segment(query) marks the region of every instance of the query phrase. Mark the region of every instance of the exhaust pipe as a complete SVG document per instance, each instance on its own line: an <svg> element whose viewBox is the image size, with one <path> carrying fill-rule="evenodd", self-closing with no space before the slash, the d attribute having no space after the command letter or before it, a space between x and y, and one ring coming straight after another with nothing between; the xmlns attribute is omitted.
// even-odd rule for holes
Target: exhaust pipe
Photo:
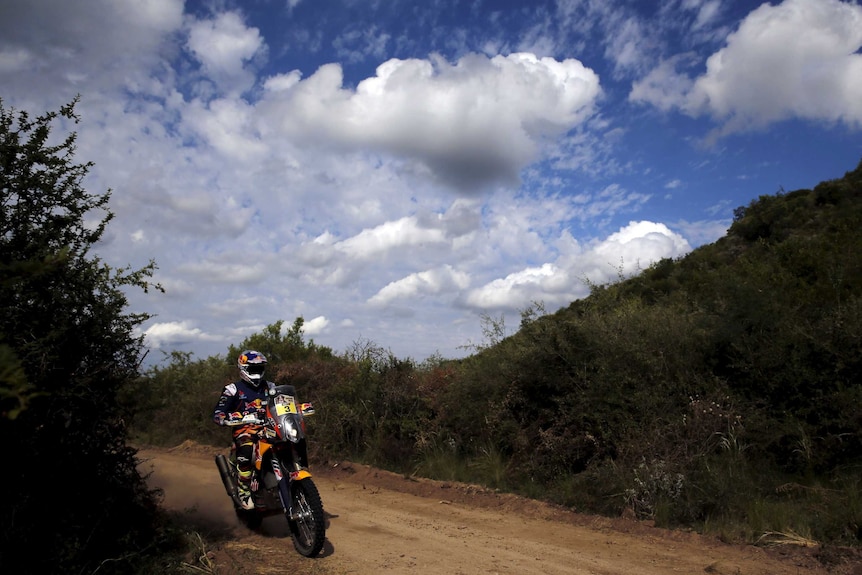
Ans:
<svg viewBox="0 0 862 575"><path fill-rule="evenodd" d="M229 468L229 464L226 458L222 453L215 456L215 461L228 496L235 500L236 498L236 486L231 476Z"/></svg>

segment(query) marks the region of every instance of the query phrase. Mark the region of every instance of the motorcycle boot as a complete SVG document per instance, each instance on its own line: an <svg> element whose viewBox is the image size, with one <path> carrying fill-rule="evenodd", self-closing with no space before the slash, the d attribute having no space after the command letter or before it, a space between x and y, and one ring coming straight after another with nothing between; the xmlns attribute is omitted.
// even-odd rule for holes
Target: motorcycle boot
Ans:
<svg viewBox="0 0 862 575"><path fill-rule="evenodd" d="M251 484L251 471L245 473L241 472L238 474L237 489L237 493L240 505L245 510L251 510L255 507L252 496L250 482Z"/></svg>

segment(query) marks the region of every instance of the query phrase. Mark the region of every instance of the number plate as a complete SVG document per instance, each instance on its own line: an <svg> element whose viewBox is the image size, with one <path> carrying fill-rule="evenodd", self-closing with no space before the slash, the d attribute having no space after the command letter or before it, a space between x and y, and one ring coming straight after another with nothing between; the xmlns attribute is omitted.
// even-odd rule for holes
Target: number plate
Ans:
<svg viewBox="0 0 862 575"><path fill-rule="evenodd" d="M297 413L297 408L295 400L292 396L281 395L274 397L275 409L276 415L295 414Z"/></svg>

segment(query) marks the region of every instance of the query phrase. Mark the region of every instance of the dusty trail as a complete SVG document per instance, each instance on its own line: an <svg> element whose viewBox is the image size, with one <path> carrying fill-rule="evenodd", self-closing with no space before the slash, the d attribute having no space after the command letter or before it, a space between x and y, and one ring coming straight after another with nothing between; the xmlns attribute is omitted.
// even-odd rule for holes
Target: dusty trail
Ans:
<svg viewBox="0 0 862 575"><path fill-rule="evenodd" d="M637 521L606 519L572 513L522 498L494 493L475 487L412 479L358 465L345 464L312 470L329 518L326 545L321 557L312 560L299 557L293 549L284 520L277 516L266 520L259 534L248 531L235 518L212 460L215 450L187 444L171 450L141 450L142 470L151 472L150 485L164 489L164 507L189 514L202 531L221 532L223 540L211 551L217 573L287 573L298 568L302 573L371 575L379 573L429 575L517 574L522 575L658 575L676 574L751 575L857 575L854 566L845 565L828 570L816 560L813 551L787 547L766 549L752 546L728 545L696 534L658 529Z"/></svg>

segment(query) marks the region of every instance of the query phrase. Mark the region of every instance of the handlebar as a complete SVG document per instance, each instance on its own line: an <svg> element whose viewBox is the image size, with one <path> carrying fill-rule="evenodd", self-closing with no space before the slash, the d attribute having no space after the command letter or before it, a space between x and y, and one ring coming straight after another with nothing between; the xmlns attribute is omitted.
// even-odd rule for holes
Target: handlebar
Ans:
<svg viewBox="0 0 862 575"><path fill-rule="evenodd" d="M245 425L265 425L266 421L258 417L254 414L248 414L241 418L228 418L224 420L224 425L230 427L237 427ZM299 412L304 416L309 416L314 414L315 410L312 403L301 403L299 406Z"/></svg>
<svg viewBox="0 0 862 575"><path fill-rule="evenodd" d="M226 419L224 425L231 427L236 427L244 425L262 425L266 422L254 415L250 414L245 416L242 418Z"/></svg>

